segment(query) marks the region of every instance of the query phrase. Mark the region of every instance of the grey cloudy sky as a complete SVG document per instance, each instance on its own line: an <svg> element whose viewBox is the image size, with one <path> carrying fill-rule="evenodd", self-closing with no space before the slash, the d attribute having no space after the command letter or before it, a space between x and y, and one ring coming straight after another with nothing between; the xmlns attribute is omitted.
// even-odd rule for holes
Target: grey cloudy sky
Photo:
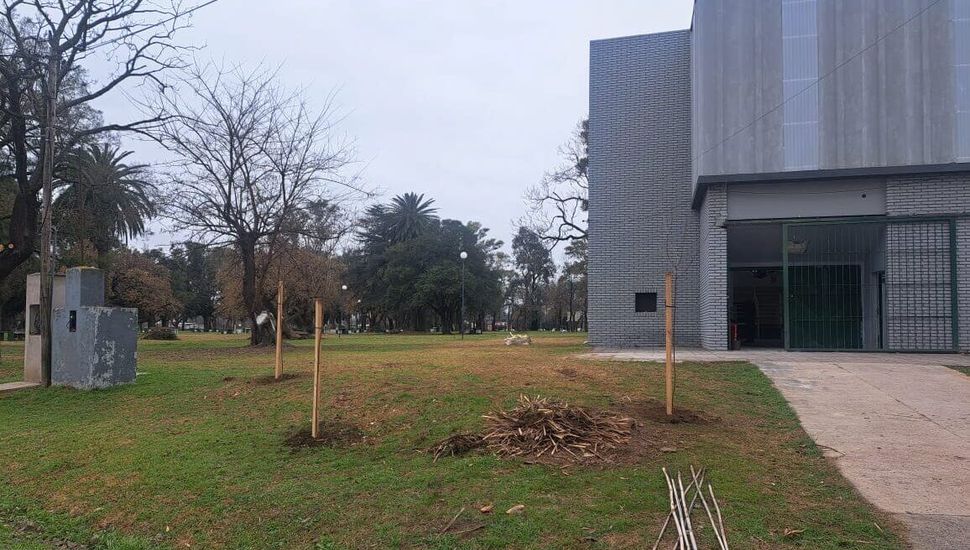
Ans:
<svg viewBox="0 0 970 550"><path fill-rule="evenodd" d="M305 87L310 98L323 102L330 91L338 88L337 104L346 116L341 129L355 140L366 183L384 191L384 198L411 190L434 197L442 217L482 221L496 237L510 242L513 221L525 212L522 193L558 162L556 151L588 109L588 42L593 39L687 28L693 0L403 1L223 0L199 13L182 39L206 46L198 57L231 63L283 65L281 76L288 85ZM130 112L118 95L100 105L108 117ZM154 161L151 148L131 143L144 163ZM146 241L151 245L167 243L172 237L159 233Z"/></svg>

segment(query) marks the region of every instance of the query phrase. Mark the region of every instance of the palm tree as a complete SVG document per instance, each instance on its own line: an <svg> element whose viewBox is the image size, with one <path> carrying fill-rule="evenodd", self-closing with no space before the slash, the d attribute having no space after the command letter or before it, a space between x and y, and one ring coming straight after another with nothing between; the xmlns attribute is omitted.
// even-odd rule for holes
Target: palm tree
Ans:
<svg viewBox="0 0 970 550"><path fill-rule="evenodd" d="M79 150L70 157L60 176L60 189L53 205L61 227L66 228L76 244L80 245L82 263L84 259L84 241L89 241L100 257L121 239L126 241L145 233L147 221L156 215L156 208L151 196L154 186L146 180L147 165L127 164L123 161L133 152L121 152L117 146L95 144Z"/></svg>
<svg viewBox="0 0 970 550"><path fill-rule="evenodd" d="M383 209L383 213L385 222L384 227L386 229L389 240L394 243L409 240L418 236L431 224L439 219L435 214L437 208L432 207L434 199L425 199L423 194L419 195L411 192L394 197L389 205Z"/></svg>

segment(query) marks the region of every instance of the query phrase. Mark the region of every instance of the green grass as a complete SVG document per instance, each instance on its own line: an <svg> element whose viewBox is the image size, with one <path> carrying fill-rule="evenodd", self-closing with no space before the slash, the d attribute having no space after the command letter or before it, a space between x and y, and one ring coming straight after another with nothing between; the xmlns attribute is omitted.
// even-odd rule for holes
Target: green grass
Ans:
<svg viewBox="0 0 970 550"><path fill-rule="evenodd" d="M617 408L663 397L662 368L656 364L584 361L573 356L585 350L580 335L538 334L532 347L505 347L498 335L456 337L424 335L353 336L325 339L323 398L326 418L338 417L363 429L367 438L346 448L288 449L282 443L295 430L308 426L312 341L299 341L287 346L285 370L302 376L276 384L256 384L252 379L272 372L273 349L247 349L244 336L185 335L178 342L140 341L138 383L105 391L29 390L0 398L0 547L32 549L68 541L104 548L209 547L226 548L649 548L666 513L667 492L659 468L686 470L689 465L706 466L722 505L732 548L903 548L898 527L861 500L808 439L782 397L756 368L745 364L689 364L678 367L678 405L717 419L707 424L661 424L643 419L644 451L623 465L563 468L479 455L433 461L425 450L450 432L480 430L483 412L512 404L521 393L546 395L589 406ZM0 379L18 378L23 349L7 342L3 350ZM460 536L439 533L461 507L467 508L451 530L485 527ZM508 516L503 511L517 504L525 505L525 514ZM494 502L496 514L482 515L477 508ZM678 448L676 453L659 452L664 445ZM805 531L786 538L785 529Z"/></svg>

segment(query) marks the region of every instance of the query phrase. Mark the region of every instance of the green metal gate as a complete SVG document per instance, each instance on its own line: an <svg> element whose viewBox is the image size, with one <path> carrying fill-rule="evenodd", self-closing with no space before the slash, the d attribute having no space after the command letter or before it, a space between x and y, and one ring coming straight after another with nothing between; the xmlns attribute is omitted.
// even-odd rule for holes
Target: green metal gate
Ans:
<svg viewBox="0 0 970 550"><path fill-rule="evenodd" d="M957 306L955 224L951 218L884 218L794 222L782 224L782 241L785 348L795 350L953 351L959 348Z"/></svg>

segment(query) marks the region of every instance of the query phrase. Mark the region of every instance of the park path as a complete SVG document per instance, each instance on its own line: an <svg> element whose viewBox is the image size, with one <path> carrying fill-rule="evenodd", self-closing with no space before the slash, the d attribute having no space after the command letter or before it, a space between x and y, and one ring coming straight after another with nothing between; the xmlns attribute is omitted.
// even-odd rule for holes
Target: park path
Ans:
<svg viewBox="0 0 970 550"><path fill-rule="evenodd" d="M41 384L21 381L14 382L0 383L0 395L17 391L22 390L36 388Z"/></svg>
<svg viewBox="0 0 970 550"><path fill-rule="evenodd" d="M805 430L864 497L878 507L896 516L908 527L913 548L941 550L970 548L970 377L943 365L970 366L970 357L955 355L819 353L789 353L777 351L716 352L685 350L678 352L678 361L748 361L758 366L774 383L795 410ZM591 359L663 361L663 350L622 350L586 354Z"/></svg>

